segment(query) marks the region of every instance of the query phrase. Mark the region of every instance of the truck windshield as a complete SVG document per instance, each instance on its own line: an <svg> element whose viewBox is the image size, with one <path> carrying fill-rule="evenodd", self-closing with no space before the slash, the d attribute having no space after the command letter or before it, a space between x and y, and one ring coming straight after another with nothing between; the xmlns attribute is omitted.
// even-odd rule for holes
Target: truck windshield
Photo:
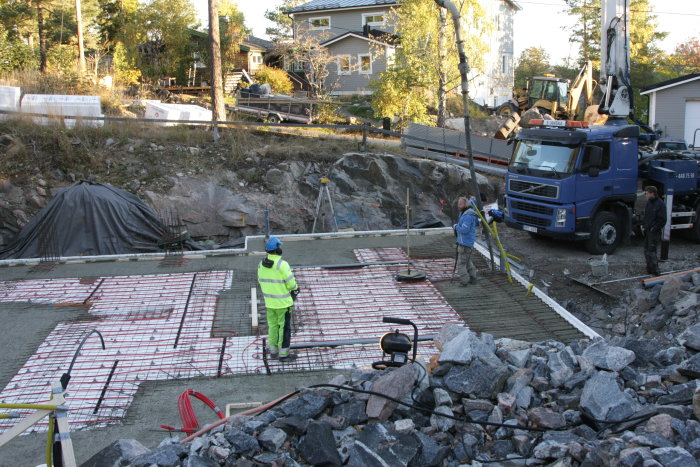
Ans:
<svg viewBox="0 0 700 467"><path fill-rule="evenodd" d="M579 146L575 145L565 145L547 141L547 142L532 140L520 140L517 144L509 166L511 171L522 173L531 173L544 176L558 176L571 173L575 161Z"/></svg>

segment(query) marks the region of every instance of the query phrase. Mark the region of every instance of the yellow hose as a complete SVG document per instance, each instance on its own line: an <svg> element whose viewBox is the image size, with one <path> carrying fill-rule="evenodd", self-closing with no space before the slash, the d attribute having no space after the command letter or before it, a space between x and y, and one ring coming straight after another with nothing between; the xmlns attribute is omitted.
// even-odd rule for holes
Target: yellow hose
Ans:
<svg viewBox="0 0 700 467"><path fill-rule="evenodd" d="M27 404L5 403L0 404L0 408L23 409L48 410L56 410L58 407L58 405L52 404Z"/></svg>
<svg viewBox="0 0 700 467"><path fill-rule="evenodd" d="M486 220L482 214L478 209L475 209L484 226L495 240L500 254L501 259L504 263L504 268L506 272L508 279L509 283L513 283L510 267L508 260L508 255L505 251L500 240L495 221L492 228L486 221Z"/></svg>
<svg viewBox="0 0 700 467"><path fill-rule="evenodd" d="M49 416L48 433L47 437L46 452L46 465L49 467L53 467L52 457L52 453L54 429L54 423L53 416Z"/></svg>
<svg viewBox="0 0 700 467"><path fill-rule="evenodd" d="M530 295L534 287L534 285L533 283L529 283L528 285L528 289L526 295L525 295L526 297Z"/></svg>

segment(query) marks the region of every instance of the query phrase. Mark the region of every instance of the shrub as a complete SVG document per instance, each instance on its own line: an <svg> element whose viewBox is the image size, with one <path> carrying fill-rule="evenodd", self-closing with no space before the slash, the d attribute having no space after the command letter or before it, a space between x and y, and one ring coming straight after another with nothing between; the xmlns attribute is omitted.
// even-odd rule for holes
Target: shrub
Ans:
<svg viewBox="0 0 700 467"><path fill-rule="evenodd" d="M314 104L313 117L314 123L321 124L340 124L345 123L343 119L340 118L337 112L338 106L333 104Z"/></svg>
<svg viewBox="0 0 700 467"><path fill-rule="evenodd" d="M9 37L6 30L0 24L0 73L6 74L16 70L20 70L32 68L38 65L38 60L36 51L31 48L18 39Z"/></svg>
<svg viewBox="0 0 700 467"><path fill-rule="evenodd" d="M453 96L448 98L447 103L447 110L453 117L457 118L463 116L464 112L463 100L462 96ZM483 119L488 118L488 113L483 110L483 108L469 100L469 104L470 116L473 118L478 118Z"/></svg>
<svg viewBox="0 0 700 467"><path fill-rule="evenodd" d="M291 94L293 90L293 84L285 71L278 68L263 66L256 75L256 81L260 84L269 84L273 92L279 94Z"/></svg>
<svg viewBox="0 0 700 467"><path fill-rule="evenodd" d="M116 45L114 50L113 65L116 72L116 77L119 82L125 85L133 85L137 84L141 75L140 71L136 66L134 57L130 55L122 43L118 42Z"/></svg>

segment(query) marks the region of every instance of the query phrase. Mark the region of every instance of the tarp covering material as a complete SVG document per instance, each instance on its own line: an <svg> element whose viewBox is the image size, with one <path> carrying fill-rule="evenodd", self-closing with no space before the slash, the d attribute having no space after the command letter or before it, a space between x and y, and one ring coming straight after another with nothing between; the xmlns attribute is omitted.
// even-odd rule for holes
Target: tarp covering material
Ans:
<svg viewBox="0 0 700 467"><path fill-rule="evenodd" d="M5 249L0 251L0 259L41 258L59 256L104 255L155 252L159 251L158 243L164 236L165 228L153 210L137 197L125 191L110 185L81 181L60 190L39 213L26 224L11 244Z"/></svg>

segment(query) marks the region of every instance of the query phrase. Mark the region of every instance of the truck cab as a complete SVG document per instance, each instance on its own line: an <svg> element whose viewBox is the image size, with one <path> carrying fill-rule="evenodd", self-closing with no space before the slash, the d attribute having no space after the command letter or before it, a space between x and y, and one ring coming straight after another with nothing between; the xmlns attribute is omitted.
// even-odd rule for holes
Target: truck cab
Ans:
<svg viewBox="0 0 700 467"><path fill-rule="evenodd" d="M511 227L527 231L538 236L585 241L588 250L595 254L610 253L630 234L637 191L638 136L639 128L635 125L622 124L589 127L585 122L549 121L531 121L536 127L522 130L515 139L513 153L506 176L506 223Z"/></svg>

